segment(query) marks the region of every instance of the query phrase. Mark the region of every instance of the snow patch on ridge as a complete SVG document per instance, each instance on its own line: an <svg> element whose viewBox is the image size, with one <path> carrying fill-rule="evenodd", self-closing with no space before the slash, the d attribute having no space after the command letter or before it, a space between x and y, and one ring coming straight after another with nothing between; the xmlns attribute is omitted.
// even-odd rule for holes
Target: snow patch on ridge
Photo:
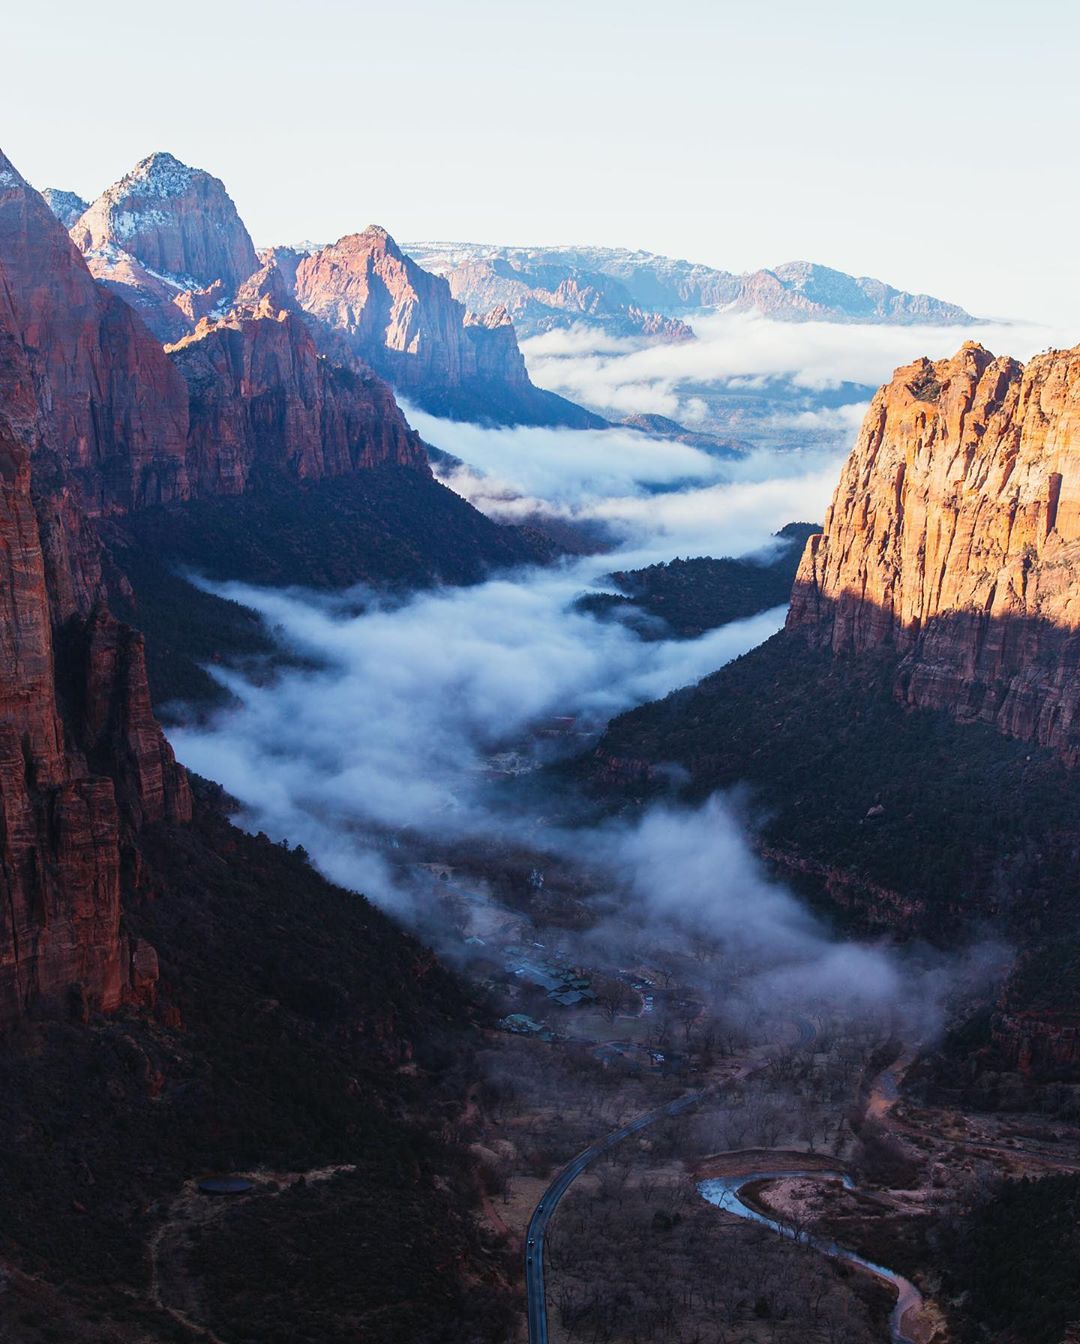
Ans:
<svg viewBox="0 0 1080 1344"><path fill-rule="evenodd" d="M165 152L158 152L141 161L118 185L131 195L155 196L166 199L175 198L185 194L196 174L195 170L182 163L173 156Z"/></svg>

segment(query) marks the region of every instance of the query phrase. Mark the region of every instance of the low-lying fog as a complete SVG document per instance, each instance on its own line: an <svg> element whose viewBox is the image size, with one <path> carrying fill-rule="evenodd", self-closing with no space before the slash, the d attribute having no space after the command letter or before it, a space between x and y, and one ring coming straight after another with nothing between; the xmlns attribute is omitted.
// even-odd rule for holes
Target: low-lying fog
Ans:
<svg viewBox="0 0 1080 1344"><path fill-rule="evenodd" d="M780 445L800 435L826 443L850 442L868 392L889 379L894 368L925 355L933 359L950 356L967 340L977 340L996 354L1008 354L1023 360L1048 347L1068 347L1075 343L1075 332L1026 322L977 321L957 326L897 326L817 322L777 322L755 314L712 310L688 315L698 339L678 344L658 344L639 339L616 339L583 326L551 331L522 343L532 379L541 386L588 405L615 419L643 412L660 413L687 425Z"/></svg>
<svg viewBox="0 0 1080 1344"><path fill-rule="evenodd" d="M258 610L279 640L318 669L286 671L267 684L218 670L240 704L204 724L171 731L178 755L190 768L221 783L243 804L242 824L304 846L324 873L413 919L425 898L394 861L395 831L447 843L505 841L572 860L582 857L625 905L628 926L705 932L758 966L760 984L799 997L824 992L877 1003L898 993L899 975L887 950L838 944L789 892L767 878L750 849L734 809L718 797L699 810L656 804L634 819L568 830L565 803L557 826L534 800L529 811L499 806L491 777L527 772L541 759L586 750L610 716L695 681L763 641L783 625L782 607L687 640L644 640L629 626L576 611L573 600L609 573L679 556L738 555L776 545L769 539L785 522L821 520L848 442L803 449L796 433L785 451L760 449L733 463L697 448L627 430L587 433L533 429L496 430L442 421L409 409L424 438L465 465L440 469L447 482L497 517L546 514L604 523L619 543L611 553L498 576L477 587L423 592L401 601L359 592L330 596L225 585L217 590ZM906 331L911 356L920 351L924 331ZM557 716L563 721L554 736L542 730Z"/></svg>
<svg viewBox="0 0 1080 1344"><path fill-rule="evenodd" d="M628 477L617 480L623 549L558 565L503 574L475 587L439 589L392 601L357 590L336 597L226 585L217 590L259 611L282 642L320 664L320 671L290 671L262 686L234 672L216 671L242 703L203 726L172 731L173 742L186 765L222 783L246 807L248 824L305 846L330 877L385 900L400 900L360 827L411 827L447 834L480 833L489 827L487 769L494 752L530 754L533 729L555 716L573 716L579 731L598 730L615 713L693 682L766 639L784 623L783 607L688 640L644 640L622 621L602 620L574 608L574 600L610 572L677 555L729 554L776 547L771 535L787 521L822 515L837 464L798 454L759 464L764 480L720 483L707 459L704 485L687 484L671 494L651 495L669 457L686 469L684 446L644 439L655 455L641 484ZM566 440L581 440L579 454L589 463L609 453L613 481L620 470L621 438L550 430L487 430L416 416L428 438L463 458L468 454L486 466L497 457L509 484L536 491L566 452ZM583 477L572 487L569 474L532 504L573 495L578 511L598 515L610 503Z"/></svg>

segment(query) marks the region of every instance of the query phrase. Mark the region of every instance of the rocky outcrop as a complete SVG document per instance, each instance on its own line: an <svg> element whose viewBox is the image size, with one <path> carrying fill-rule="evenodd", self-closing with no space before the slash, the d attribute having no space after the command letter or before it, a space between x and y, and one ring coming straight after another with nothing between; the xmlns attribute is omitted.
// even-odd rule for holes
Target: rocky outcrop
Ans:
<svg viewBox="0 0 1080 1344"><path fill-rule="evenodd" d="M518 346L514 326L505 308L499 306L482 316L468 313L465 318L464 328L466 337L473 349L477 377L482 380L501 381L511 388L523 389L530 386L524 359Z"/></svg>
<svg viewBox="0 0 1080 1344"><path fill-rule="evenodd" d="M1080 1073L1080 1012L1066 1010L1018 1009L1007 1005L992 1018L991 1033L994 1046L1006 1067L1040 1080L1051 1078L1075 1079Z"/></svg>
<svg viewBox="0 0 1080 1344"><path fill-rule="evenodd" d="M787 628L844 656L889 648L898 655L896 691L907 703L991 722L1005 733L1055 748L1073 762L1080 758L1080 588L1075 580L1080 553L1080 350L1048 352L1022 366L969 342L950 360L921 360L899 370L875 398L843 472L821 535L808 541L793 596Z"/></svg>
<svg viewBox="0 0 1080 1344"><path fill-rule="evenodd" d="M795 320L843 321L908 325L923 324L971 323L971 316L960 307L923 294L906 293L871 277L857 277L813 263L797 261L779 266L772 270L761 270L741 278L740 292L733 302L736 309L760 312L766 316Z"/></svg>
<svg viewBox="0 0 1080 1344"><path fill-rule="evenodd" d="M338 352L341 342L407 397L435 413L507 423L598 426L605 422L559 397L534 387L527 374L512 325L503 310L471 321L464 307L453 298L447 281L424 270L402 252L384 229L374 226L300 259L295 265L295 300L331 340L330 353Z"/></svg>
<svg viewBox="0 0 1080 1344"><path fill-rule="evenodd" d="M299 306L332 330L342 332L359 355L406 393L430 386L457 387L476 374L475 354L464 333L465 310L452 299L447 282L423 270L402 253L384 228L372 226L304 258L297 267L295 293Z"/></svg>
<svg viewBox="0 0 1080 1344"><path fill-rule="evenodd" d="M65 228L71 228L87 208L89 203L75 193L69 191L52 188L44 188L41 193L53 214Z"/></svg>
<svg viewBox="0 0 1080 1344"><path fill-rule="evenodd" d="M147 270L179 289L199 289L220 280L230 294L259 266L254 246L222 182L204 171L188 167L168 153L158 152L143 160L88 207L72 228L72 237L83 254L100 255L106 259L113 248L129 255Z"/></svg>
<svg viewBox="0 0 1080 1344"><path fill-rule="evenodd" d="M135 310L160 342L174 342L189 333L201 318L215 311L223 312L242 282L259 266L251 239L221 181L202 170L189 168L167 153L157 153L146 159L83 211L71 225L71 236L83 254L93 276Z"/></svg>
<svg viewBox="0 0 1080 1344"><path fill-rule="evenodd" d="M445 274L453 296L473 312L486 312L494 308L505 308L518 331L528 337L559 328L566 328L583 321L623 337L644 336L666 341L689 340L694 331L683 321L641 308L619 281L599 273L584 272L573 267L532 262L523 249L504 249L448 267L437 254L430 259L436 273Z"/></svg>
<svg viewBox="0 0 1080 1344"><path fill-rule="evenodd" d="M306 323L294 312L276 308L267 293L256 305L236 310L223 320L201 322L193 335L171 348L172 357L190 388L191 409L189 474L198 495L241 494L257 474L270 472L299 480L314 481L384 465L411 467L428 475L428 457L419 437L409 428L386 383L367 372L335 366L319 355Z"/></svg>
<svg viewBox="0 0 1080 1344"><path fill-rule="evenodd" d="M187 395L185 385L154 339L126 304L101 289L93 280L82 257L43 200L0 153L0 326L9 340L19 347L36 391L37 427L41 449L55 454L79 494L83 507L92 515L185 498L188 492L186 476Z"/></svg>

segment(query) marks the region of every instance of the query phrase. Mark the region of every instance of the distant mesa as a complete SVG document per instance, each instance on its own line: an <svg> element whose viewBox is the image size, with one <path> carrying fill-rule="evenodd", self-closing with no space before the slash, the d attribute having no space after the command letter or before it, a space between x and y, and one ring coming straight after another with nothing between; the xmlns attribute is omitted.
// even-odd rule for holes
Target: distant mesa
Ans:
<svg viewBox="0 0 1080 1344"><path fill-rule="evenodd" d="M418 244L406 250L425 268L446 277L454 298L476 312L499 306L505 309L522 335L527 337L585 322L620 337L647 337L669 342L693 340L693 330L685 321L642 306L620 279L575 263L572 258L520 248L488 249L478 245Z"/></svg>

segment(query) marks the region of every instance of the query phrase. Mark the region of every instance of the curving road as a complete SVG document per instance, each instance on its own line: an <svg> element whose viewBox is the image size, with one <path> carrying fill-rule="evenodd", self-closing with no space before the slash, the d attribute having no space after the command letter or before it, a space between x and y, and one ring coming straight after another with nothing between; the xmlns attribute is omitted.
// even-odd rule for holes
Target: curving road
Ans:
<svg viewBox="0 0 1080 1344"><path fill-rule="evenodd" d="M581 1152L557 1174L545 1191L533 1214L528 1227L526 1253L526 1285L528 1309L528 1331L530 1344L547 1344L548 1334L544 1269L544 1238L549 1220L572 1182L597 1158L631 1135L666 1117L680 1114L701 1100L707 1089L699 1089L638 1117Z"/></svg>
<svg viewBox="0 0 1080 1344"><path fill-rule="evenodd" d="M533 1214L528 1227L526 1249L526 1282L529 1344L548 1344L548 1331L544 1266L544 1240L547 1226L561 1199L575 1179L596 1159L631 1135L666 1117L678 1115L699 1102L711 1088L704 1088L685 1094L676 1100L642 1115L585 1149L559 1171L546 1189ZM816 1039L816 1029L808 1019L796 1016L793 1020L797 1029L796 1047L807 1047Z"/></svg>

